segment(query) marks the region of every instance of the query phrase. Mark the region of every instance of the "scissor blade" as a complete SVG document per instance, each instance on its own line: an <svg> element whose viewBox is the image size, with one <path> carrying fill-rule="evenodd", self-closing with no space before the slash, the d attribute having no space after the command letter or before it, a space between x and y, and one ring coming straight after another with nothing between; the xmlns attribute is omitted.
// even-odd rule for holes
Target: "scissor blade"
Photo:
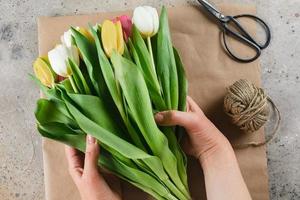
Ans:
<svg viewBox="0 0 300 200"><path fill-rule="evenodd" d="M209 12L215 17L219 20L222 20L222 16L223 16L217 9L208 2L205 0L198 0L199 3L203 6L204 6L205 9Z"/></svg>

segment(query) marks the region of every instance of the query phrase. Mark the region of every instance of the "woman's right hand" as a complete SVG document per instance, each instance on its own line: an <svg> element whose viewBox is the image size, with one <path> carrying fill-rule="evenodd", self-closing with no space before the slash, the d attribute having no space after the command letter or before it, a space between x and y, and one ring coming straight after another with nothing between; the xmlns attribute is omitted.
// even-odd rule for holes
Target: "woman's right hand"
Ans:
<svg viewBox="0 0 300 200"><path fill-rule="evenodd" d="M214 125L204 114L195 102L189 97L187 99L187 112L173 111L166 111L158 113L155 116L156 122L160 125L171 126L178 125L185 128L189 136L183 147L186 152L195 156L200 161L204 174L207 199L214 200L229 200L236 199L251 200L251 197L242 176L232 147L227 139Z"/></svg>
<svg viewBox="0 0 300 200"><path fill-rule="evenodd" d="M231 148L230 144L227 139L214 125L204 114L197 104L195 103L191 97L187 97L187 112L175 111L176 110L166 111L160 112L155 115L155 119L158 124L162 126L171 126L178 125L184 127L189 137L183 141L183 147L186 152L187 153L192 155L201 161L202 161L216 152L220 150L224 150L226 148Z"/></svg>

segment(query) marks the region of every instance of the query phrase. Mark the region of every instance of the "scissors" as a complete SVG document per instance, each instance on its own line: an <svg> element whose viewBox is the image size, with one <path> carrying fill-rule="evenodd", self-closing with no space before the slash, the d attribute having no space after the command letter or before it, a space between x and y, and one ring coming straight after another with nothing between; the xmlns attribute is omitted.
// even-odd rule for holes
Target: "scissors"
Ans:
<svg viewBox="0 0 300 200"><path fill-rule="evenodd" d="M226 16L221 13L213 6L205 0L198 0L201 5L218 21L222 29L224 46L226 50L230 57L239 62L248 63L253 61L257 59L261 54L261 50L265 49L269 45L271 38L271 34L270 29L266 23L261 19L256 16L248 14L245 14L233 16ZM238 21L239 18L248 18L253 20L257 23L259 23L265 32L266 36L266 40L264 44L261 44L254 39L245 29ZM256 55L247 57L242 57L235 55L229 47L228 43L226 39L225 35L230 36L238 40L254 50ZM236 29L231 28L230 24L232 24Z"/></svg>

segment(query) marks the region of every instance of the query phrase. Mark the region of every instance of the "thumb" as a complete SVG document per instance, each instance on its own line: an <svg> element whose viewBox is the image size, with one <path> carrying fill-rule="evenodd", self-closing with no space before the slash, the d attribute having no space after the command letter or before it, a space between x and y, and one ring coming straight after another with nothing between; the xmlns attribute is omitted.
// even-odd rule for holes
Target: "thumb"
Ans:
<svg viewBox="0 0 300 200"><path fill-rule="evenodd" d="M98 164L97 166L99 154L99 149L100 149L96 139L90 135L87 135L86 144L86 148L84 164L84 174L98 174Z"/></svg>
<svg viewBox="0 0 300 200"><path fill-rule="evenodd" d="M184 127L187 131L192 130L197 122L197 117L194 113L190 112L184 112L172 110L170 111L166 111L160 112L155 115L155 119L158 125L165 126L173 126L178 125Z"/></svg>

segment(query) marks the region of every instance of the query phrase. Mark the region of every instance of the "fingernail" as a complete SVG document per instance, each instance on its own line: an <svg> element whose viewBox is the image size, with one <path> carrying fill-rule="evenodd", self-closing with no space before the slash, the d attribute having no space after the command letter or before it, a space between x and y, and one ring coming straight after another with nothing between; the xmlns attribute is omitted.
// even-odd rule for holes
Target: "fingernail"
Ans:
<svg viewBox="0 0 300 200"><path fill-rule="evenodd" d="M155 118L156 122L160 122L163 121L164 117L162 113L157 113L155 116Z"/></svg>
<svg viewBox="0 0 300 200"><path fill-rule="evenodd" d="M88 143L91 144L96 144L96 139L90 135L87 135Z"/></svg>

